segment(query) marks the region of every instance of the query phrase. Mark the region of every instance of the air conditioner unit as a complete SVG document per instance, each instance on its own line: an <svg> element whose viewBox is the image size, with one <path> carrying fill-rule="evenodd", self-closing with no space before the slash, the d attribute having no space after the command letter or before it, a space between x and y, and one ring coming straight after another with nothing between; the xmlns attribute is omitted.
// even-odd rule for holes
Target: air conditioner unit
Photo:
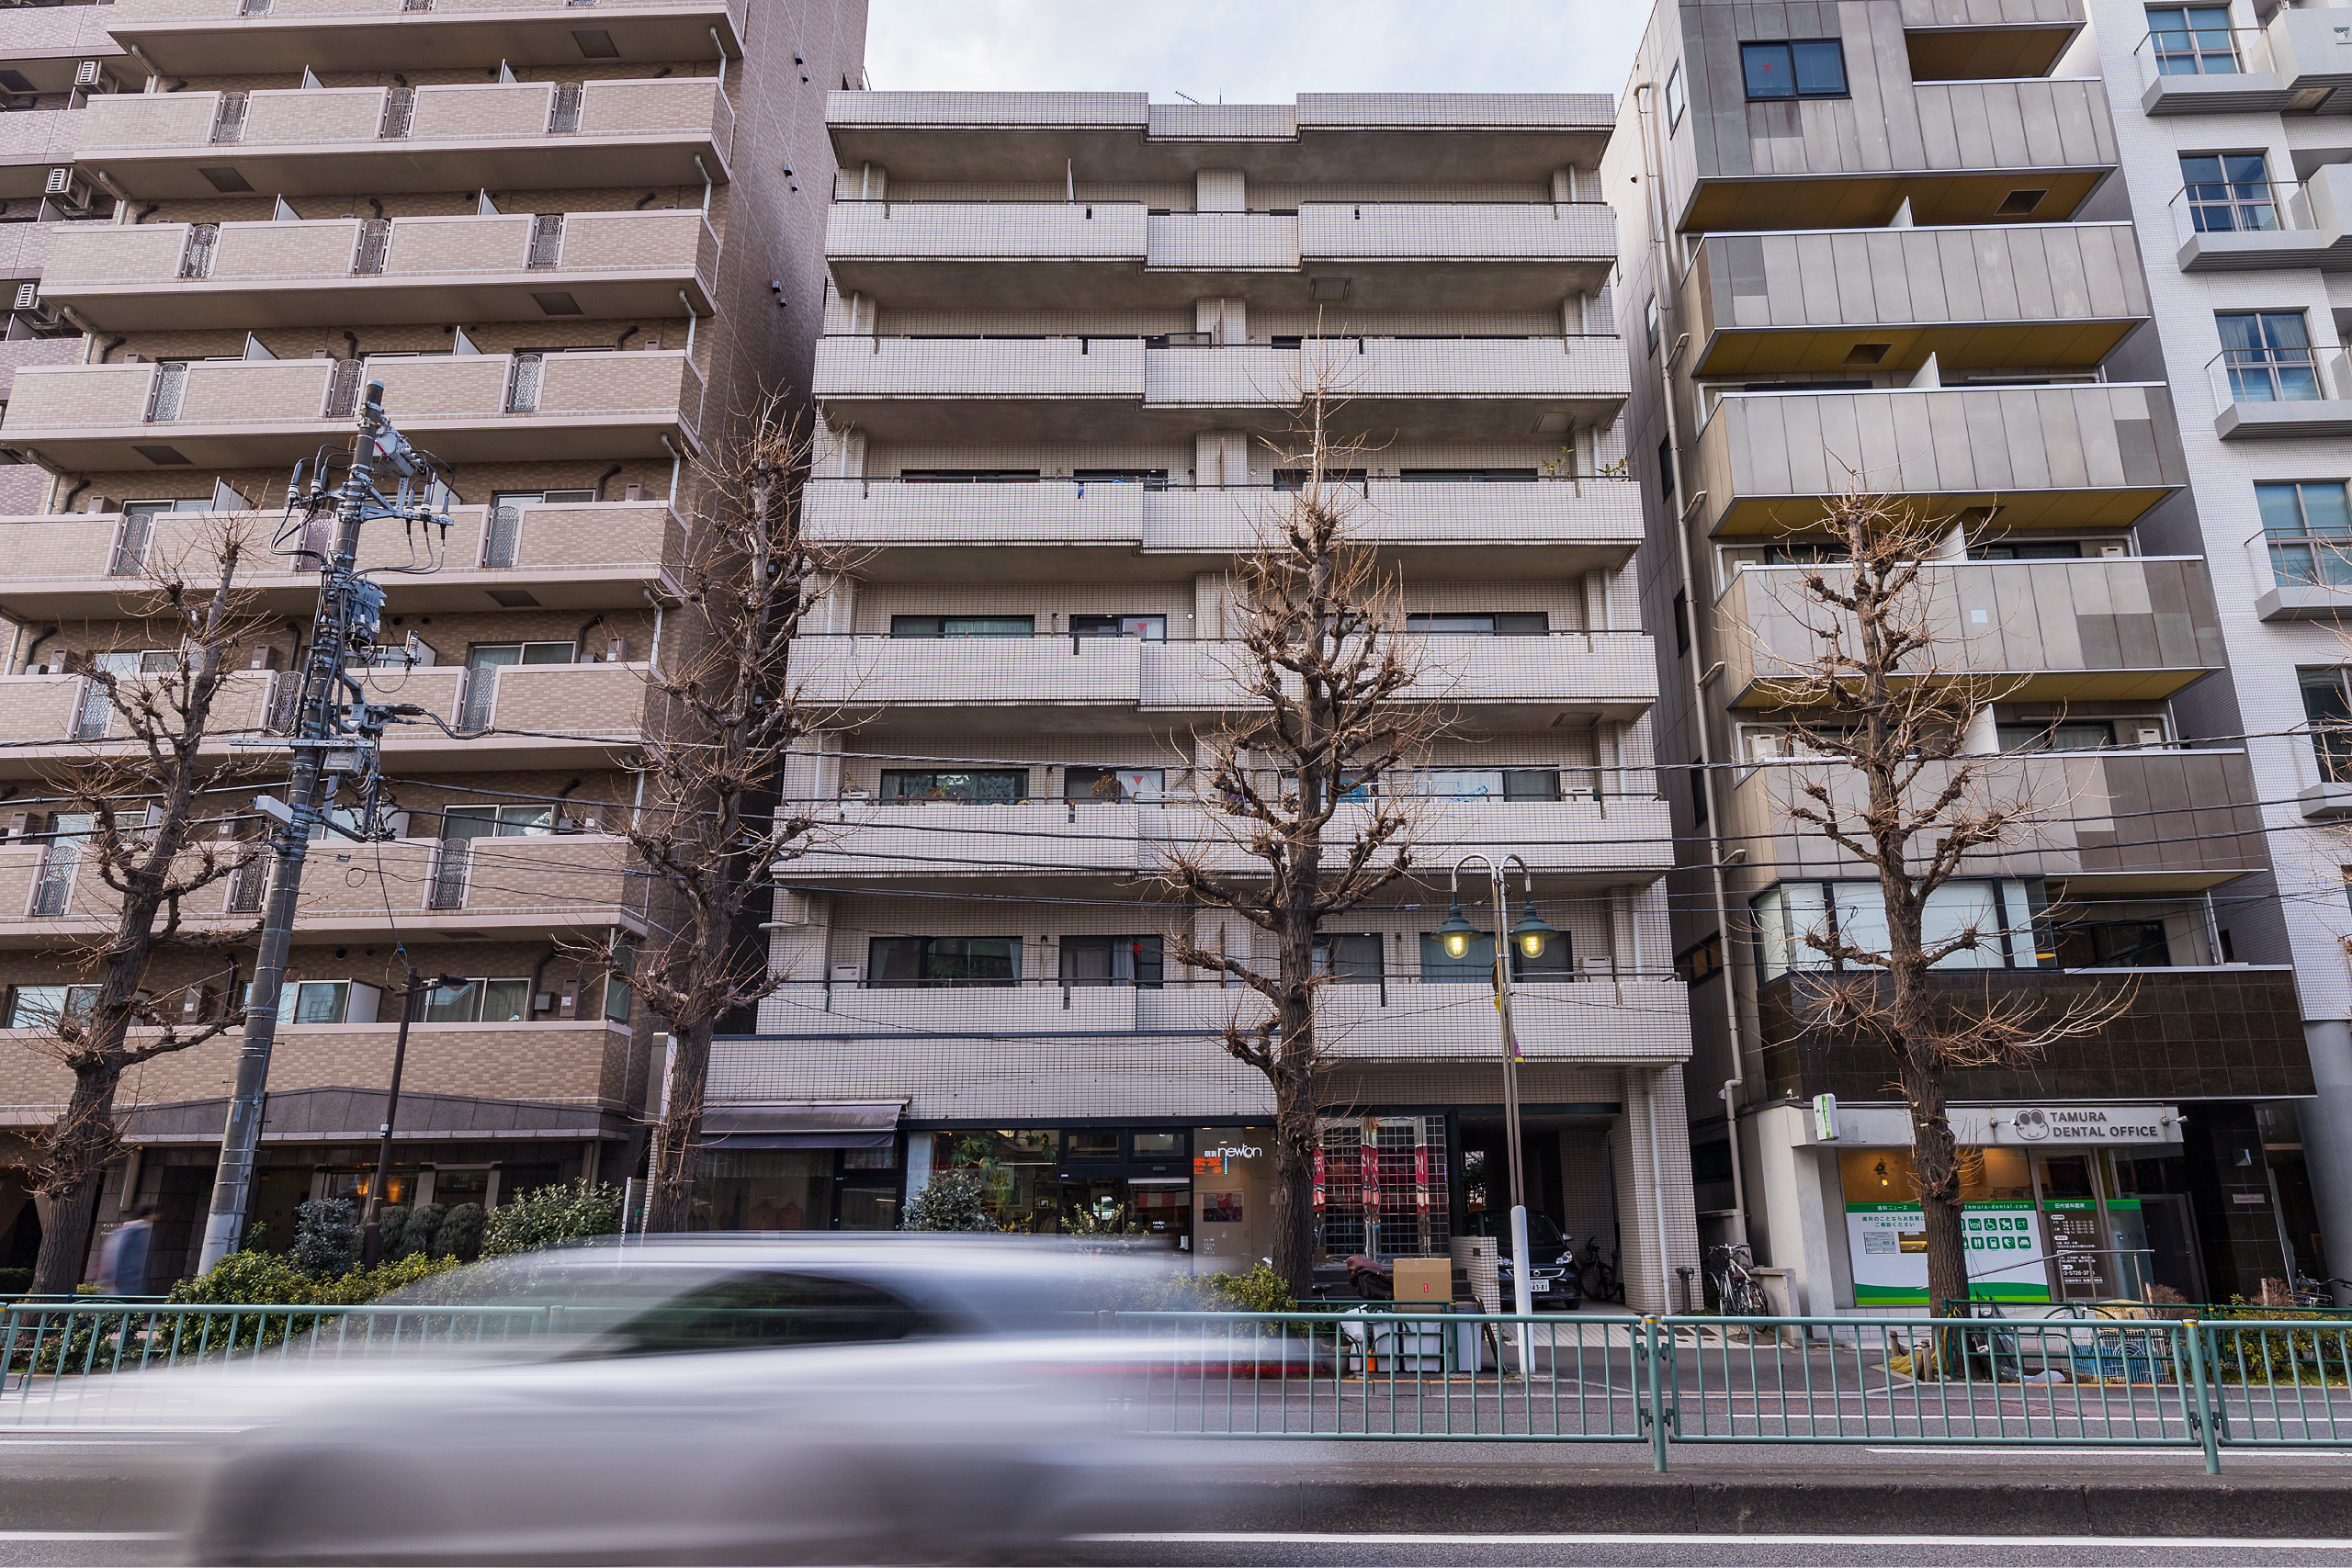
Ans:
<svg viewBox="0 0 2352 1568"><path fill-rule="evenodd" d="M187 987L182 992L179 1009L179 1021L185 1024L209 1021L212 1015L215 992L209 987L197 986Z"/></svg>
<svg viewBox="0 0 2352 1568"><path fill-rule="evenodd" d="M85 217L94 212L102 198L88 182L77 176L71 165L51 167L44 183L44 196L70 217Z"/></svg>
<svg viewBox="0 0 2352 1568"><path fill-rule="evenodd" d="M2136 727L2136 743L2143 748L2154 749L2164 747L2166 739L2164 728L2161 724L2143 724Z"/></svg>
<svg viewBox="0 0 2352 1568"><path fill-rule="evenodd" d="M78 62L74 80L74 86L96 93L109 93L116 90L116 85L106 71L103 61L93 59Z"/></svg>
<svg viewBox="0 0 2352 1568"><path fill-rule="evenodd" d="M35 280L17 284L12 309L17 311L34 311L40 308L39 284Z"/></svg>

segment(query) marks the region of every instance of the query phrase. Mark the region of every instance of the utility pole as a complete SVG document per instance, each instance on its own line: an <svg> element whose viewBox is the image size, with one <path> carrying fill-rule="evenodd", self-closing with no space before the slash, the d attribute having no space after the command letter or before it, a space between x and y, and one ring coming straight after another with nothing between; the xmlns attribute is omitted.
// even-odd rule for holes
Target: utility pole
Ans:
<svg viewBox="0 0 2352 1568"><path fill-rule="evenodd" d="M327 816L337 782L351 777L367 817L365 837L375 837L376 754L383 725L390 716L416 710L370 705L363 684L346 672L346 662L370 663L380 622L383 589L356 570L361 527L371 519L390 518L447 531L449 520L412 497L412 481L427 474L428 464L390 424L382 412L382 384L370 382L364 390L347 473L336 491L325 491L323 457L313 486L306 491L299 464L288 492L288 528L280 531L280 548L292 537L298 554L310 548L311 520L333 503L336 521L335 543L321 563L322 585L299 687L286 802L257 796L255 806L278 823L270 839L273 867L240 1057L198 1266L202 1273L239 1247L250 1205L269 1066L308 843ZM374 483L379 466L399 478L398 501L386 501Z"/></svg>

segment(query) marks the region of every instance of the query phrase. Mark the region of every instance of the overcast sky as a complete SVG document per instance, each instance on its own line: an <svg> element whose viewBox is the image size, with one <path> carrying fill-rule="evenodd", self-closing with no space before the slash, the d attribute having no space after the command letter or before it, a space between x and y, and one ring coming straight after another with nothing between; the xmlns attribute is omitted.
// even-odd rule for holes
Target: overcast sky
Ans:
<svg viewBox="0 0 2352 1568"><path fill-rule="evenodd" d="M1647 4L1643 0L870 0L868 73L872 86L884 90L1146 90L1154 101L1288 102L1300 91L1559 92L1622 90Z"/></svg>

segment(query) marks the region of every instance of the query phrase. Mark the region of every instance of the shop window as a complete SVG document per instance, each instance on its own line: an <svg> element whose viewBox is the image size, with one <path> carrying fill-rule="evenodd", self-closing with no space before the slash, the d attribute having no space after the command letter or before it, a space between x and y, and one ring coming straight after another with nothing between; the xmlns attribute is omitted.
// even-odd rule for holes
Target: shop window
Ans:
<svg viewBox="0 0 2352 1568"><path fill-rule="evenodd" d="M1849 96L1841 40L1832 39L1746 43L1740 45L1746 96L1751 101L1799 98L1833 98Z"/></svg>
<svg viewBox="0 0 2352 1568"><path fill-rule="evenodd" d="M1020 940L1016 937L876 937L869 942L868 987L885 988L937 986L1014 986L1020 971Z"/></svg>
<svg viewBox="0 0 2352 1568"><path fill-rule="evenodd" d="M1135 1131L1131 1135L1133 1157L1138 1161L1186 1156L1189 1152L1187 1134L1182 1131Z"/></svg>
<svg viewBox="0 0 2352 1568"><path fill-rule="evenodd" d="M881 775L880 799L888 805L940 801L962 804L1013 804L1027 799L1028 771L1012 770L885 770Z"/></svg>
<svg viewBox="0 0 2352 1568"><path fill-rule="evenodd" d="M1121 1158L1120 1135L1116 1130L1074 1130L1066 1134L1064 1158L1070 1160L1117 1160Z"/></svg>

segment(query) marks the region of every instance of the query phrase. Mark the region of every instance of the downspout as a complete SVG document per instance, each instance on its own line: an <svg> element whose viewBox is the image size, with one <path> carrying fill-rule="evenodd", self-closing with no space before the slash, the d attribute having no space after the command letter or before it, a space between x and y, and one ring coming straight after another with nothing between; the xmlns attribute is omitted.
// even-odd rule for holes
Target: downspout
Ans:
<svg viewBox="0 0 2352 1568"><path fill-rule="evenodd" d="M616 463L604 472L596 480L594 493L596 501L602 502L605 499L605 488L609 480L623 471L625 464Z"/></svg>
<svg viewBox="0 0 2352 1568"><path fill-rule="evenodd" d="M1661 340L1672 346L1662 349L1657 362L1664 416L1676 469L1672 533L1685 612L1691 619L1689 671L1703 796L1709 808L1705 827L1713 896L1724 957L1724 1026L1732 1074L1718 1092L1724 1105L1734 1190L1735 1225L1738 1245L1749 1246L1738 1122L1745 1086L1733 953L1734 945L1714 794L1715 768L1704 694L1697 626L1699 605L1679 507L1688 484L1670 367L1681 343L1675 333L1662 328ZM1654 273L1662 315L1677 310L1659 186L1663 157L1650 105L1655 83L1643 82L1634 91L1644 130L1642 141Z"/></svg>
<svg viewBox="0 0 2352 1568"><path fill-rule="evenodd" d="M695 165L704 179L704 192L700 209L701 213L707 220L709 212L713 188L712 179L700 156L697 152L693 159Z"/></svg>
<svg viewBox="0 0 2352 1568"><path fill-rule="evenodd" d="M34 657L42 644L58 634L62 627L58 626L52 626L37 634L24 651L23 661L18 668L19 672L29 671Z"/></svg>
<svg viewBox="0 0 2352 1568"><path fill-rule="evenodd" d="M673 457L666 500L674 511L678 501L678 487L683 459L682 452L672 441L668 434L662 433L660 437L662 445Z"/></svg>
<svg viewBox="0 0 2352 1568"><path fill-rule="evenodd" d="M699 318L689 297L683 288L675 291L688 316L689 326L685 350L688 360L692 361L695 342L695 334Z"/></svg>
<svg viewBox="0 0 2352 1568"><path fill-rule="evenodd" d="M72 487L60 502L58 510L60 513L69 513L74 498L90 486L93 481L86 476L83 480Z"/></svg>
<svg viewBox="0 0 2352 1568"><path fill-rule="evenodd" d="M718 88L720 98L729 107L730 124L735 113L731 101L727 95L726 73L731 59L714 26L707 30L718 54Z"/></svg>

